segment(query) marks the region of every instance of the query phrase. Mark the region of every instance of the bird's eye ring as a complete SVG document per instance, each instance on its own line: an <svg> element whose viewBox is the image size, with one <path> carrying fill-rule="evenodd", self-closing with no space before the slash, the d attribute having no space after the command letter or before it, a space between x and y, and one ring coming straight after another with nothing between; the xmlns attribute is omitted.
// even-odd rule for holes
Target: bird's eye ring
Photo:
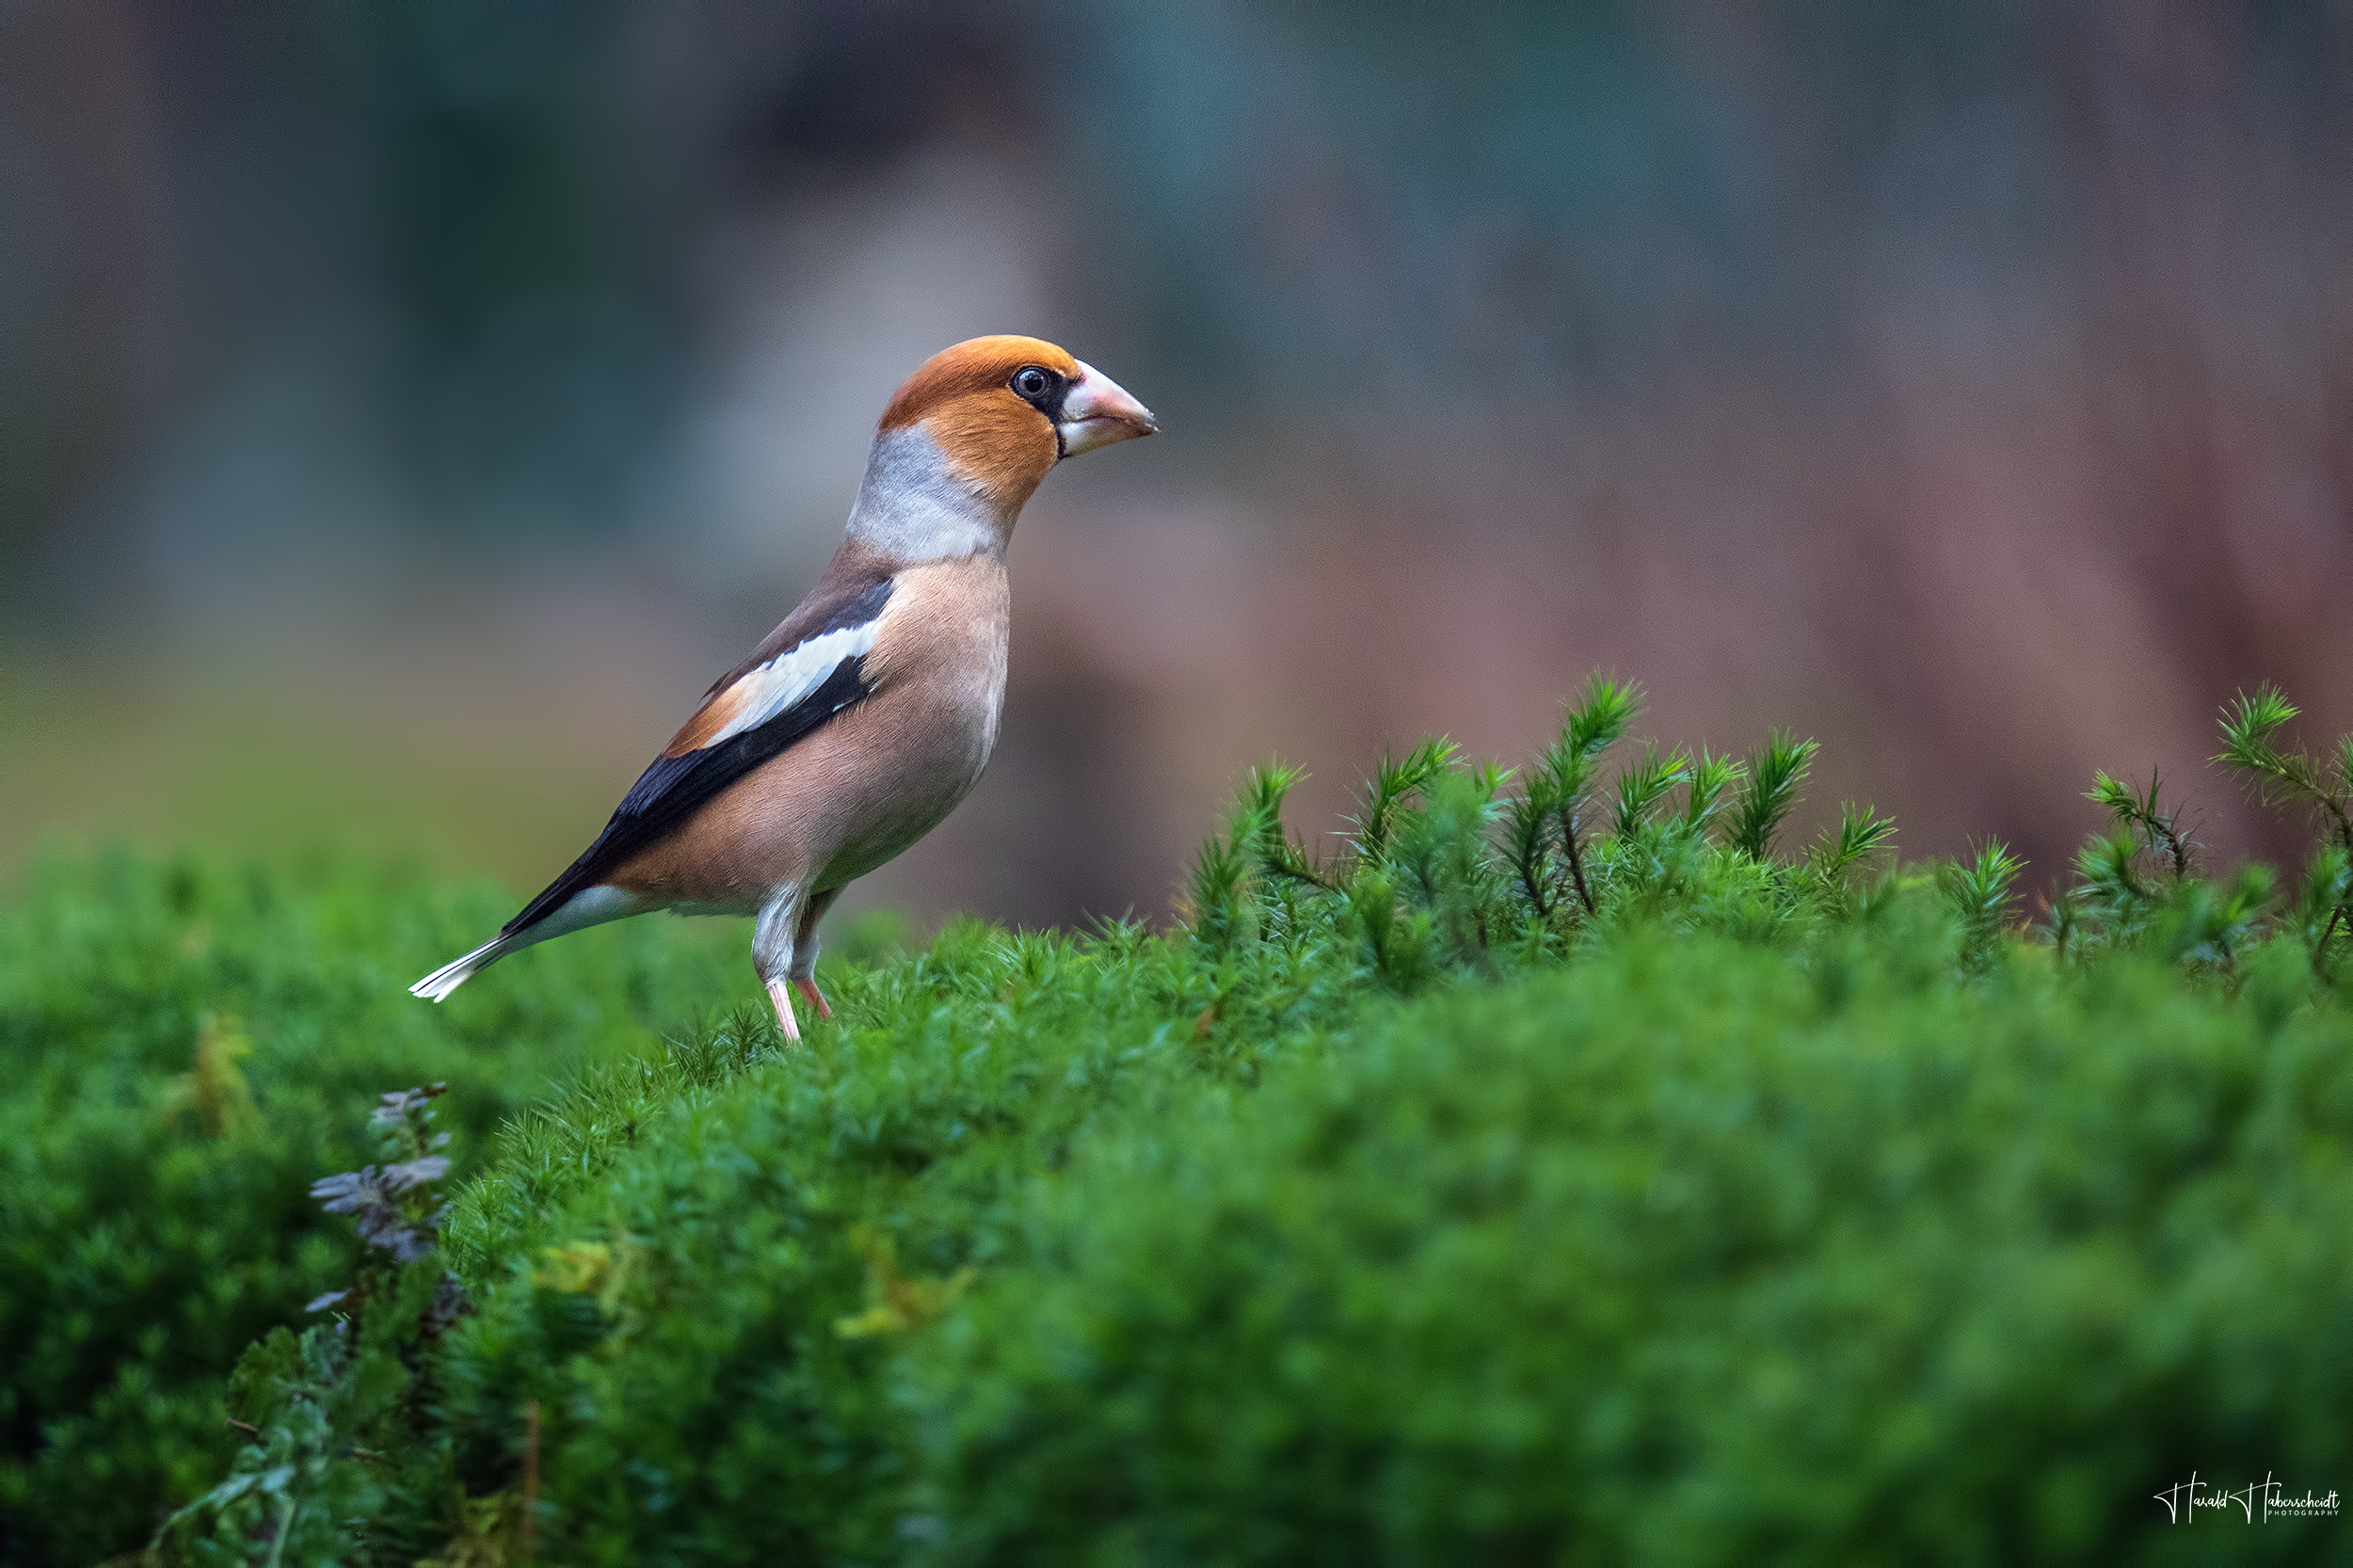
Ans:
<svg viewBox="0 0 2353 1568"><path fill-rule="evenodd" d="M1023 398L1033 400L1043 396L1050 390L1052 379L1048 372L1038 366L1028 366L1016 373L1011 384L1014 391Z"/></svg>

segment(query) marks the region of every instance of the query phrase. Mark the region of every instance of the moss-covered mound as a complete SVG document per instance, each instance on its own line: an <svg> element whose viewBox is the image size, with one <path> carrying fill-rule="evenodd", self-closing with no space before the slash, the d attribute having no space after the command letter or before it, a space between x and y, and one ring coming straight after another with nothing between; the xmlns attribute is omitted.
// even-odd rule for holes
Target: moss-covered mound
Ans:
<svg viewBox="0 0 2353 1568"><path fill-rule="evenodd" d="M1517 780L1438 746L1384 764L1344 849L1309 856L1280 818L1286 775L1255 776L1228 829L1205 846L1182 926L1112 925L1086 936L956 926L925 952L823 973L840 1015L789 1049L757 1009L611 1053L513 1119L480 1160L491 1089L403 1096L367 1114L382 1077L314 1118L378 1152L345 1175L322 1144L307 1175L367 1246L309 1240L308 1319L282 1293L234 1380L248 1433L211 1490L168 1518L151 1556L173 1563L2306 1561L2345 1550L2336 1521L2157 1500L2196 1473L2207 1488L2277 1498L2340 1486L2353 1398L2353 875L2322 801L2329 841L2292 886L2258 870L2209 883L2153 793L2103 785L2119 835L2093 842L2050 917L2017 918L2016 865L1997 844L1963 863L1883 871L1887 824L1849 810L1808 854L1774 851L1808 748L1778 739L1743 762L1649 753L1596 786L1595 764L1633 716L1626 693L1591 687L1558 744ZM2278 750L2270 711L2237 716L2309 793L2347 792L2339 762ZM141 1532L85 1537L86 1558L137 1545Z"/></svg>

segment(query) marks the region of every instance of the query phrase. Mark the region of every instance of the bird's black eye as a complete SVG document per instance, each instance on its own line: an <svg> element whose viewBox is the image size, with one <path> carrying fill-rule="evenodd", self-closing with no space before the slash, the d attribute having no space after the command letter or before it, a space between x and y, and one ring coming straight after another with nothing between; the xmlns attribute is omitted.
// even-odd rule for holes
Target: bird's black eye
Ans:
<svg viewBox="0 0 2353 1568"><path fill-rule="evenodd" d="M1056 379L1049 372L1038 366L1028 366L1017 372L1011 382L1012 390L1026 400L1035 402L1043 398L1051 391Z"/></svg>

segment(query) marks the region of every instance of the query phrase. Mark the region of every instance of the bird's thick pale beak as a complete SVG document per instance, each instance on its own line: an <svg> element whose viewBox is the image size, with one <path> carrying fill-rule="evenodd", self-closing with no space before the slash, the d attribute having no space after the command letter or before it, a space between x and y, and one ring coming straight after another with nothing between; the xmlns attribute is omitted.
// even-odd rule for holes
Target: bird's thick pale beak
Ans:
<svg viewBox="0 0 2353 1568"><path fill-rule="evenodd" d="M1082 361L1078 361L1079 375L1069 386L1062 408L1063 417L1057 427L1064 457L1124 440L1155 433L1158 427L1149 410L1108 376Z"/></svg>

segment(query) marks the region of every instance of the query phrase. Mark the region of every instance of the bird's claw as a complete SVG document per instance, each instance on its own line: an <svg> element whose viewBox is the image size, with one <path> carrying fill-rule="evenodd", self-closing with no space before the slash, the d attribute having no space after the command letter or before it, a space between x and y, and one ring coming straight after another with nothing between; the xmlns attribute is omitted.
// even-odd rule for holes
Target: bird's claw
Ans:
<svg viewBox="0 0 2353 1568"><path fill-rule="evenodd" d="M811 977L794 980L793 984L808 1000L820 1020L830 1020L833 1016L829 1005Z"/></svg>
<svg viewBox="0 0 2353 1568"><path fill-rule="evenodd" d="M788 1042L796 1043L802 1038L792 1004L789 991L783 982L768 982L766 988L776 1011L780 1030Z"/></svg>

